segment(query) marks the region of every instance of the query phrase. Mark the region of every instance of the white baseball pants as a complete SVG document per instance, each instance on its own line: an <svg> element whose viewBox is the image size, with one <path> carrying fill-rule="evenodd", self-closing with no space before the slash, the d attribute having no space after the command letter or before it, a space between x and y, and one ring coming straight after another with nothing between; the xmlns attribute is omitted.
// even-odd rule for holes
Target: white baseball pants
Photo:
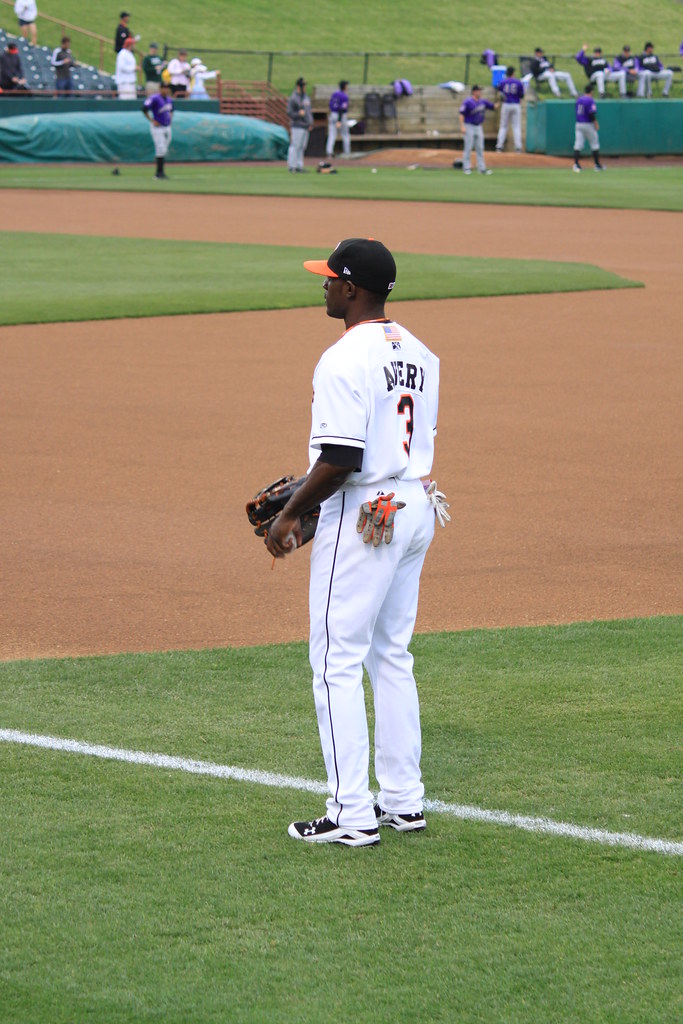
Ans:
<svg viewBox="0 0 683 1024"><path fill-rule="evenodd" d="M644 89L642 94L639 90L638 95L644 95L646 90L648 98L652 96L652 81L663 81L662 96L668 96L673 82L673 72L669 69L663 69L659 71L651 71L646 69L639 73L642 74L644 79Z"/></svg>
<svg viewBox="0 0 683 1024"><path fill-rule="evenodd" d="M502 103L499 128L496 144L496 149L502 149L505 143L509 125L512 129L514 147L516 151L521 151L522 147L521 120L521 104Z"/></svg>
<svg viewBox="0 0 683 1024"><path fill-rule="evenodd" d="M156 126L151 123L150 129L155 151L156 158L165 157L171 142L172 135L170 126Z"/></svg>
<svg viewBox="0 0 683 1024"><path fill-rule="evenodd" d="M463 170L469 170L471 163L471 152L473 147L475 151L477 167L479 171L484 171L486 168L484 157L484 139L483 126L465 123L465 127L463 161Z"/></svg>
<svg viewBox="0 0 683 1024"><path fill-rule="evenodd" d="M292 127L290 130L290 142L287 161L289 170L299 170L304 168L304 154L308 144L309 136L309 132L307 128Z"/></svg>
<svg viewBox="0 0 683 1024"><path fill-rule="evenodd" d="M349 155L351 150L350 131L347 116L344 112L339 118L337 114L330 114L326 147L326 154L333 157L338 129L341 135L343 154Z"/></svg>
<svg viewBox="0 0 683 1024"><path fill-rule="evenodd" d="M626 73L623 69L616 71L596 71L590 77L590 81L596 82L600 96L604 96L605 90L605 82L617 82L620 95L625 97L626 93Z"/></svg>
<svg viewBox="0 0 683 1024"><path fill-rule="evenodd" d="M338 825L368 830L377 826L369 785L369 741L363 685L363 665L367 669L373 690L375 714L375 774L380 787L379 803L385 810L407 814L422 810L424 791L420 770L421 738L418 695L412 669L413 659L407 648L413 633L417 610L420 572L434 532L435 516L420 481L401 482L394 479L371 487L348 486L323 503L311 557L310 604L310 655L316 711L330 794L327 803L327 816ZM394 540L377 548L363 542L355 527L361 503L393 490L407 506L396 514Z"/></svg>
<svg viewBox="0 0 683 1024"><path fill-rule="evenodd" d="M588 143L592 152L599 150L599 139L598 132L592 123L577 122L575 126L575 134L574 149L580 153L582 150L585 142L589 142Z"/></svg>
<svg viewBox="0 0 683 1024"><path fill-rule="evenodd" d="M571 74L564 72L547 70L538 76L538 81L547 82L553 94L557 97L561 95L558 82L564 82L572 96L576 97L578 94L574 83ZM528 84L533 78L533 74L527 74L522 78L523 84Z"/></svg>

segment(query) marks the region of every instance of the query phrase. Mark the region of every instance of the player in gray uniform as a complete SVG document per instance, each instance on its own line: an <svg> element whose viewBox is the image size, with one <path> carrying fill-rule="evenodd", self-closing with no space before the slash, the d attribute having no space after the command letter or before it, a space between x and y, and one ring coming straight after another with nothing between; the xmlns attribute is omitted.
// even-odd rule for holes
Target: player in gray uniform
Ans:
<svg viewBox="0 0 683 1024"><path fill-rule="evenodd" d="M295 88L289 98L287 105L287 111L290 121L290 143L287 160L288 164L288 170L293 173L301 173L305 171L304 162L304 157L313 123L310 97L306 93L306 82L302 76L297 80Z"/></svg>
<svg viewBox="0 0 683 1024"><path fill-rule="evenodd" d="M514 147L516 152L521 152L522 148L521 119L521 102L524 96L524 84L514 76L514 67L510 66L506 68L506 76L496 87L502 95L501 115L498 135L495 148L498 153L503 151L509 125L512 127Z"/></svg>
<svg viewBox="0 0 683 1024"><path fill-rule="evenodd" d="M174 103L170 95L171 85L162 80L159 84L159 91L146 99L143 105L143 114L150 122L150 130L155 150L156 164L155 178L165 180L167 176L164 169L166 155L171 142L172 134L171 124L173 115Z"/></svg>
<svg viewBox="0 0 683 1024"><path fill-rule="evenodd" d="M464 139L464 147L462 163L464 174L471 175L471 152L473 147L475 151L478 173L489 175L493 172L486 168L484 156L484 142L483 123L485 115L487 109L494 110L494 104L482 97L480 85L472 85L471 96L464 101L459 110L460 129Z"/></svg>
<svg viewBox="0 0 683 1024"><path fill-rule="evenodd" d="M583 95L576 100L576 116L574 150L574 161L573 170L577 173L581 171L580 157L585 141L589 144L594 161L594 170L599 171L605 170L600 162L597 110L596 103L592 96L594 82L588 82Z"/></svg>

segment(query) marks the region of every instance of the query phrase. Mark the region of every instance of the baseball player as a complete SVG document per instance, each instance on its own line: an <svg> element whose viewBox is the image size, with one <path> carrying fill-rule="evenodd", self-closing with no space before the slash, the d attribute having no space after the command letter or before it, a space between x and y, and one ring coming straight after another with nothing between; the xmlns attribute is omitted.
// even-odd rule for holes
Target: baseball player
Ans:
<svg viewBox="0 0 683 1024"><path fill-rule="evenodd" d="M652 92L651 82L659 80L663 81L662 97L668 97L671 89L673 78L673 71L669 68L665 68L655 53L652 42L645 42L644 51L639 58L639 65L643 72L647 72L646 84L647 96L651 98Z"/></svg>
<svg viewBox="0 0 683 1024"><path fill-rule="evenodd" d="M603 55L601 47L594 47L593 56L589 57L587 53L588 45L584 43L581 49L575 58L583 66L589 81L597 84L600 99L605 97L605 81L615 81L618 85L619 93L622 98L626 96L626 72L623 68L617 69L610 67L609 62Z"/></svg>
<svg viewBox="0 0 683 1024"><path fill-rule="evenodd" d="M150 122L150 130L155 150L156 162L156 169L155 178L166 180L167 176L164 169L166 155L171 142L172 134L171 124L173 115L174 103L171 97L171 88L170 83L162 81L159 84L159 91L145 100L142 110L143 114Z"/></svg>
<svg viewBox="0 0 683 1024"><path fill-rule="evenodd" d="M558 82L561 81L565 83L571 95L576 98L578 94L571 75L567 72L556 71L552 63L545 55L543 49L537 47L534 51L534 56L530 63L530 72L521 79L524 85L528 85L532 78L539 82L547 82L554 96L558 99L561 95Z"/></svg>
<svg viewBox="0 0 683 1024"><path fill-rule="evenodd" d="M401 831L423 831L425 824L420 766L421 740L418 699L408 646L414 629L422 564L434 532L436 507L424 482L431 470L438 406L439 360L421 341L385 314L385 303L397 277L393 255L377 240L352 237L341 242L327 260L304 262L306 269L325 278L323 285L327 316L343 321L346 329L337 342L324 352L314 372L309 474L270 529L266 546L275 557L283 557L301 542L299 514L322 503L311 556L310 581L310 655L316 711L329 788L326 815L311 821L292 822L288 830L291 837L311 843L331 842L360 847L379 843L379 824ZM371 680L375 709L375 773L381 789L376 806L369 788L369 741L362 680L364 664Z"/></svg>
<svg viewBox="0 0 683 1024"><path fill-rule="evenodd" d="M625 43L620 54L614 58L612 65L612 69L616 71L620 70L625 72L626 80L627 85L636 83L636 95L639 97L644 97L649 73L641 69L638 59L632 54L630 46Z"/></svg>
<svg viewBox="0 0 683 1024"><path fill-rule="evenodd" d="M463 170L466 175L471 174L471 151L474 146L478 171L482 174L490 175L492 171L486 168L484 157L484 142L483 125L486 109L494 110L496 105L487 100L482 98L480 85L472 85L471 95L462 104L459 111L460 130L464 137Z"/></svg>
<svg viewBox="0 0 683 1024"><path fill-rule="evenodd" d="M584 94L576 100L576 115L573 171L581 172L580 157L585 141L589 144L593 156L595 172L605 170L600 162L597 110L595 101L592 96L594 82L588 82L585 87Z"/></svg>
<svg viewBox="0 0 683 1024"><path fill-rule="evenodd" d="M521 152L522 148L521 121L521 102L524 96L524 85L515 75L515 70L513 66L507 66L505 78L495 87L502 93L502 100L499 130L495 148L497 152L502 152L504 147L509 125L512 126L514 148L516 152Z"/></svg>
<svg viewBox="0 0 683 1024"><path fill-rule="evenodd" d="M338 128L341 132L342 144L342 149L345 156L349 156L351 147L350 138L350 133L347 116L349 105L349 99L346 89L349 83L343 79L339 84L339 89L332 93L329 103L328 128L328 133L326 145L326 154L329 160L333 157Z"/></svg>
<svg viewBox="0 0 683 1024"><path fill-rule="evenodd" d="M313 126L313 118L310 98L306 92L306 82L303 77L299 77L296 82L295 88L289 98L287 105L287 112L290 123L290 143L287 156L288 170L292 173L304 173L306 169L304 165L304 155Z"/></svg>

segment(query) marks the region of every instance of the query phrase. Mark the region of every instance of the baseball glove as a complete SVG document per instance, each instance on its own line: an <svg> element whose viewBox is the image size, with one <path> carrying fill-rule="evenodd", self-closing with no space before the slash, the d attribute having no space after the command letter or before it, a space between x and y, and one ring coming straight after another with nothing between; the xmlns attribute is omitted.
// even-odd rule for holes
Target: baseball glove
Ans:
<svg viewBox="0 0 683 1024"><path fill-rule="evenodd" d="M247 516L254 529L255 534L264 538L264 543L267 538L270 527L287 503L294 492L304 483L305 477L284 476L265 487L254 496L246 505ZM320 506L301 515L302 544L309 542L315 534L320 513Z"/></svg>

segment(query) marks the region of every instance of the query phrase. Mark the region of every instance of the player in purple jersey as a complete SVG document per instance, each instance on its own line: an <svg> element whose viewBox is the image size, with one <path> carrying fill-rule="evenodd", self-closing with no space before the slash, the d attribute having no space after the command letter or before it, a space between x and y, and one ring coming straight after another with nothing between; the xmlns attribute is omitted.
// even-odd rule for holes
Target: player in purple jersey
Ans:
<svg viewBox="0 0 683 1024"><path fill-rule="evenodd" d="M471 95L462 104L459 111L460 130L464 138L464 147L462 165L465 174L471 174L471 151L474 146L476 157L478 173L490 175L492 172L486 168L484 157L484 144L483 123L485 115L487 109L494 110L496 106L488 100L482 98L480 85L472 85Z"/></svg>
<svg viewBox="0 0 683 1024"><path fill-rule="evenodd" d="M592 96L594 82L588 82L585 88L584 94L579 97L576 102L576 116L574 150L574 160L573 171L581 173L580 156L585 142L589 143L594 162L594 171L600 171L605 170L600 162L597 111L596 103Z"/></svg>
<svg viewBox="0 0 683 1024"><path fill-rule="evenodd" d="M521 152L522 148L521 121L521 102L524 96L524 85L515 75L515 68L509 65L506 69L506 76L496 87L502 95L501 115L498 135L495 148L498 153L503 151L509 125L512 125L514 148L516 152Z"/></svg>
<svg viewBox="0 0 683 1024"><path fill-rule="evenodd" d="M145 100L142 111L144 115L150 122L150 130L155 149L156 163L156 169L155 178L164 180L168 178L164 170L165 159L172 137L171 126L174 104L170 94L172 86L162 80L159 84L159 92L152 95Z"/></svg>
<svg viewBox="0 0 683 1024"><path fill-rule="evenodd" d="M326 146L326 154L328 158L333 158L338 129L341 134L343 154L349 156L351 147L350 140L350 133L347 115L349 107L349 97L345 90L349 84L346 80L341 80L338 89L332 95L329 102L328 131Z"/></svg>

